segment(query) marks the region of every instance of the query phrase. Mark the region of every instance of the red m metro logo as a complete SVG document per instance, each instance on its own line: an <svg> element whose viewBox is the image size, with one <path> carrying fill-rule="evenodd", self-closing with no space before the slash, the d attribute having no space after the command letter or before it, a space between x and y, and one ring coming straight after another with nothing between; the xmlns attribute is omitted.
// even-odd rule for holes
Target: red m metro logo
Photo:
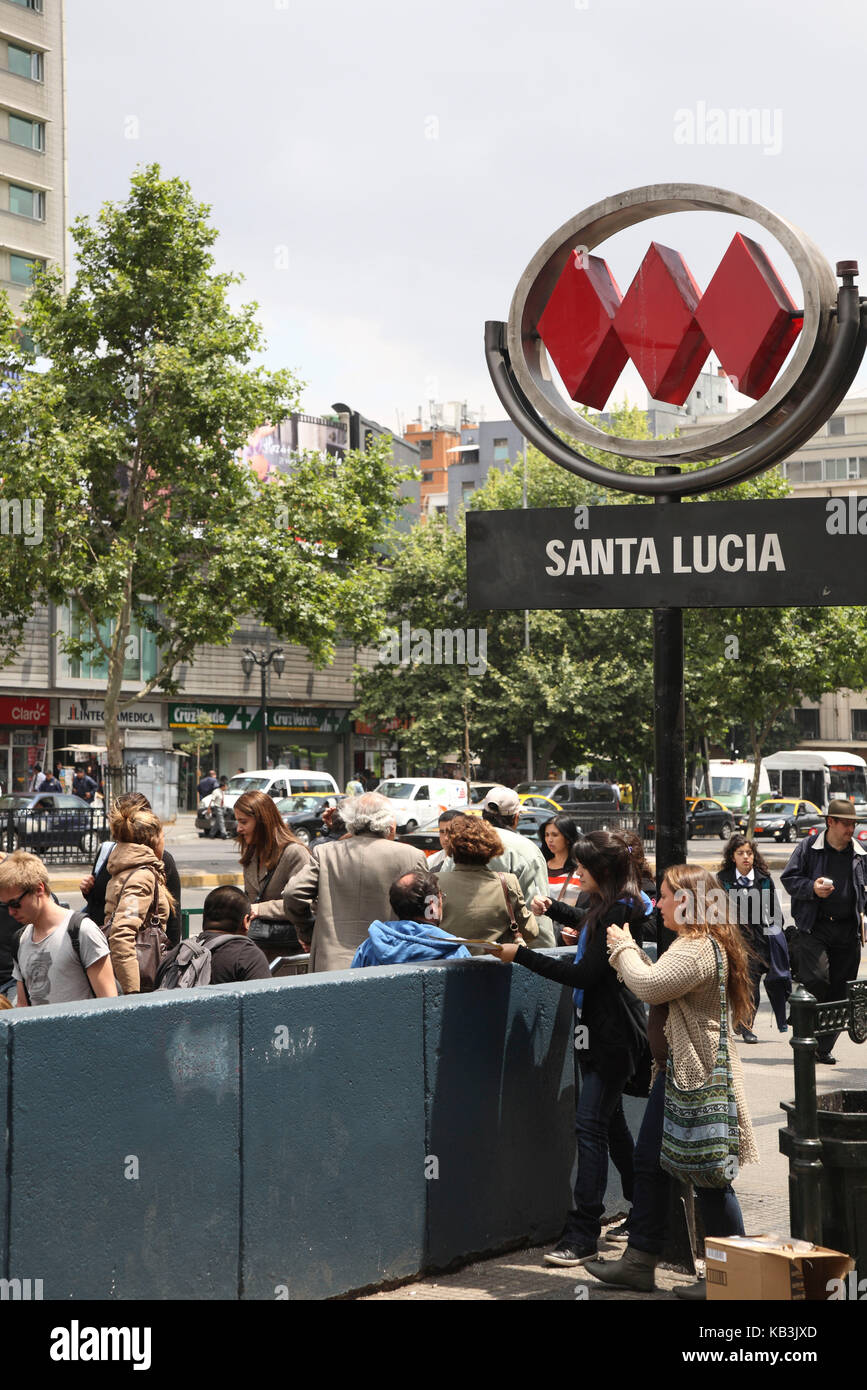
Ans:
<svg viewBox="0 0 867 1390"><path fill-rule="evenodd" d="M632 360L653 399L682 406L712 348L740 392L757 399L767 392L801 330L804 320L761 245L737 232L703 295L680 253L653 241L624 298L604 260L579 249L571 254L538 321L538 333L573 400L602 410L628 360Z"/></svg>

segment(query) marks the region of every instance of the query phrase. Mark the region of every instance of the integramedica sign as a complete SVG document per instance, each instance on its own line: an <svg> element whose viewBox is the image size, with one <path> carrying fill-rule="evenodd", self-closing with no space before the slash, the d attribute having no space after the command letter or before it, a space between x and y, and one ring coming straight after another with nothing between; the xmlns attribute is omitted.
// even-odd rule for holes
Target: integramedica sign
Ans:
<svg viewBox="0 0 867 1390"><path fill-rule="evenodd" d="M78 698L63 698L58 699L58 723L66 728L81 725L102 728L105 722L105 700L86 697ZM121 728L161 730L163 726L163 707L160 703L142 701L118 709L118 722Z"/></svg>
<svg viewBox="0 0 867 1390"><path fill-rule="evenodd" d="M705 503L662 506L624 505L514 511L480 511L467 514L468 600L470 609L518 609L783 606L867 604L867 498L841 498Z"/></svg>

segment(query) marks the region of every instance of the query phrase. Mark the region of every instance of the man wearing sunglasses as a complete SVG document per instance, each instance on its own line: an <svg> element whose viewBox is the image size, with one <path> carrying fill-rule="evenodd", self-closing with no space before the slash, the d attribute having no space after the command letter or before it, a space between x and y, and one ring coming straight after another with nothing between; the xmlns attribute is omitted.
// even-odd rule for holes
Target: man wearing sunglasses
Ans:
<svg viewBox="0 0 867 1390"><path fill-rule="evenodd" d="M17 1007L23 1007L101 997L114 997L117 993L107 940L98 926L85 917L78 922L77 948L68 930L73 913L54 901L45 865L36 856L17 851L0 863L0 914L5 914L23 930L13 946L13 976L17 983Z"/></svg>

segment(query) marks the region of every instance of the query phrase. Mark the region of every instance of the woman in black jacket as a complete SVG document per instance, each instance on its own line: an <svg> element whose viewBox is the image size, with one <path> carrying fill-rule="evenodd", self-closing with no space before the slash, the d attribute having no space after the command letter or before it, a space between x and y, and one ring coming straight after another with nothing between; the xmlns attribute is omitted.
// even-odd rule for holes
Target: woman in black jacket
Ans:
<svg viewBox="0 0 867 1390"><path fill-rule="evenodd" d="M747 947L751 985L753 990L754 1012L750 1027L742 1024L737 1031L744 1043L755 1044L758 1040L752 1028L759 1005L761 978L765 976L765 988L774 1012L779 1032L787 1032L786 1005L792 986L788 949L782 930L782 919L770 870L753 841L737 832L728 840L717 880L732 898L732 920L737 922Z"/></svg>
<svg viewBox="0 0 867 1390"><path fill-rule="evenodd" d="M580 1265L596 1256L607 1179L609 1142L614 1142L620 1154L626 1154L630 1164L634 1143L622 1110L622 1090L646 1060L647 1042L644 1006L620 983L608 960L606 937L607 925L629 926L639 942L645 909L631 856L621 837L599 830L577 840L573 851L582 888L589 896L588 913L558 904L557 920L583 922L574 962L564 961L511 944L486 947L507 963L514 962L573 989L580 1017L576 1033L582 1080L576 1115L578 1167L573 1206L557 1247L545 1257L548 1263L563 1266ZM621 1172L626 1187L632 1175Z"/></svg>

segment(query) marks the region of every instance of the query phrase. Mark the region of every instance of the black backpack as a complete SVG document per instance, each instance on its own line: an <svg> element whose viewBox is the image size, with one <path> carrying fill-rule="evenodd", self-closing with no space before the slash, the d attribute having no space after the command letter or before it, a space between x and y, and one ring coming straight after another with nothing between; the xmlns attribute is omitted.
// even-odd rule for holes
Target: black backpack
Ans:
<svg viewBox="0 0 867 1390"><path fill-rule="evenodd" d="M210 983L213 951L225 942L239 939L236 934L223 934L209 939L204 935L194 940L186 940L167 954L160 966L156 978L155 991L192 988Z"/></svg>

